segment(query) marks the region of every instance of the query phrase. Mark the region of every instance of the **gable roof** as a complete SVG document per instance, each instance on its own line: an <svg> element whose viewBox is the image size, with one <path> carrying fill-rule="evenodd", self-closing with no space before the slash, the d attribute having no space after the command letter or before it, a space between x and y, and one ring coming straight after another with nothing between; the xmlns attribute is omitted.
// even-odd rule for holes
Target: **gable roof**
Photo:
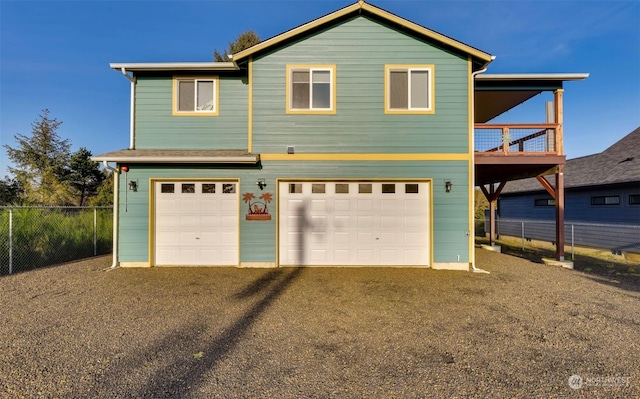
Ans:
<svg viewBox="0 0 640 399"><path fill-rule="evenodd" d="M601 153L568 160L565 165L564 177L565 181L565 188L573 188L603 185L640 182L640 126ZM545 191L535 178L509 182L505 187L502 194L513 194L526 192Z"/></svg>
<svg viewBox="0 0 640 399"><path fill-rule="evenodd" d="M284 43L332 24L355 15L365 15L428 40L436 42L446 47L471 56L474 61L474 69L480 69L486 67L495 57L485 52L422 26L360 0L356 3L338 10L263 41L249 48L233 54L231 58L235 63L249 57L272 49Z"/></svg>

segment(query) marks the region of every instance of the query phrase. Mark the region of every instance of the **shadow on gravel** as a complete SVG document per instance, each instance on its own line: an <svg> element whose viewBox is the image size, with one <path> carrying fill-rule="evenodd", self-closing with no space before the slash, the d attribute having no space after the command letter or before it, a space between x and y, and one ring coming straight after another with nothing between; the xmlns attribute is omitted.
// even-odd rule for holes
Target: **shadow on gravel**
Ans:
<svg viewBox="0 0 640 399"><path fill-rule="evenodd" d="M197 388L203 380L205 375L215 369L218 363L235 349L242 341L246 333L255 322L284 291L301 275L303 268L295 268L285 271L279 269L270 271L233 295L234 299L238 300L264 293L262 298L243 314L244 315L224 330L220 336L215 337L202 348L200 355L196 354L189 358L184 358L184 350L176 350L180 343L187 343L198 342L201 337L204 325L190 325L180 331L174 332L152 347L145 350L145 354L140 354L138 359L127 359L136 362L133 367L140 367L148 357L162 356L166 352L175 355L170 364L148 376L146 385L142 385L135 391L127 393L127 397L144 398L180 397L188 392L197 392Z"/></svg>

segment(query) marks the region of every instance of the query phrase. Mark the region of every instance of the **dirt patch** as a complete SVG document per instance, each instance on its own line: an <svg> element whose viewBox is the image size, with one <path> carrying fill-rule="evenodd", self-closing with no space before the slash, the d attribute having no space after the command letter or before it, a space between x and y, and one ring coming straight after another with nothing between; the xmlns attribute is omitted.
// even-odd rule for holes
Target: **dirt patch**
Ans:
<svg viewBox="0 0 640 399"><path fill-rule="evenodd" d="M398 397L640 397L639 288L630 284L612 284L596 274L547 266L509 255L477 250L477 265L492 274L401 268L295 268L271 269L195 268L108 269L111 259L104 257L0 278L0 298L3 308L0 390L6 397L146 397L150 398L253 397Z"/></svg>

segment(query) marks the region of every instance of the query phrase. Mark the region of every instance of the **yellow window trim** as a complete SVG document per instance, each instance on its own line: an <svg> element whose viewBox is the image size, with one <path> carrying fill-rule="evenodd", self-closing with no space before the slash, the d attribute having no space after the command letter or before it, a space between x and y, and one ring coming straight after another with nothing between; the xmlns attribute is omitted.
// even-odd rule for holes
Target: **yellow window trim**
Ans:
<svg viewBox="0 0 640 399"><path fill-rule="evenodd" d="M285 103L286 114L297 114L326 115L336 114L336 64L292 64L290 65L286 65L286 105ZM330 84L331 94L331 109L320 109L316 110L312 109L295 109L291 108L291 86L292 84L291 79L292 69L319 69L330 70L331 74L331 80Z"/></svg>
<svg viewBox="0 0 640 399"><path fill-rule="evenodd" d="M384 110L385 114L435 114L435 64L385 64L384 79ZM428 92L430 108L426 109L409 109L405 110L401 109L390 109L390 94L389 83L390 85L389 75L391 70L398 70L396 69L405 70L416 69L427 70L429 71Z"/></svg>
<svg viewBox="0 0 640 399"><path fill-rule="evenodd" d="M205 116L218 116L220 107L219 97L220 87L218 75L200 76L194 76L174 75L172 78L172 116L196 116L200 117ZM178 80L213 80L214 84L214 111L178 111L177 107L178 85Z"/></svg>

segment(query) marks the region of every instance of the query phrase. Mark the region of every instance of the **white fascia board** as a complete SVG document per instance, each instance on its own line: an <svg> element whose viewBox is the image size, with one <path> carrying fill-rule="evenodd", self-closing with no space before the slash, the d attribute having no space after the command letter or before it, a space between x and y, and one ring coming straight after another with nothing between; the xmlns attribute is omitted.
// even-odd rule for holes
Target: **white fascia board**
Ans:
<svg viewBox="0 0 640 399"><path fill-rule="evenodd" d="M236 63L232 62L168 62L166 63L110 63L109 67L115 70L121 71L123 68L128 71L172 71L179 70L183 71L187 70L200 71L212 71L235 70L240 70Z"/></svg>
<svg viewBox="0 0 640 399"><path fill-rule="evenodd" d="M503 80L507 81L512 80L559 80L564 81L579 80L583 80L589 77L589 73L539 73L541 74L532 73L530 74L480 74L475 77L476 80L490 80L492 81Z"/></svg>

